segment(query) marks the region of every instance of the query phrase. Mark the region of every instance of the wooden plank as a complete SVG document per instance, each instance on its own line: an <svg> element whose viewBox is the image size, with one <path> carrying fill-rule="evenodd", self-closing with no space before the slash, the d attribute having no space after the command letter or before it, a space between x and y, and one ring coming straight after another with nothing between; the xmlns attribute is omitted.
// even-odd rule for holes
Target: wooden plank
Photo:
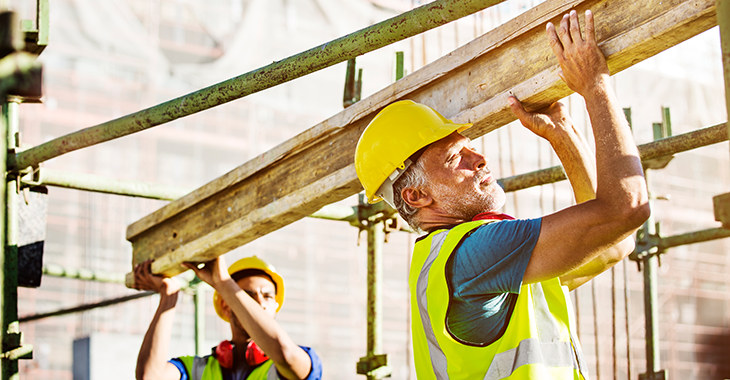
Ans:
<svg viewBox="0 0 730 380"><path fill-rule="evenodd" d="M152 268L153 272L174 275L184 270L180 262L210 259L302 218L325 205L345 198L361 190L353 169L354 148L361 132L378 111L393 101L407 98L430 105L457 122L472 122L475 126L467 131L470 138L477 138L514 120L505 100L511 91L531 109L540 108L568 95L570 91L557 76L557 63L548 45L544 30L547 21L557 23L562 15L572 8L582 12L590 8L595 15L599 45L607 56L611 72L616 73L706 30L716 25L714 0L602 0L552 0L544 3L300 134L195 191L129 226L126 235L133 245L133 263L155 258Z"/></svg>

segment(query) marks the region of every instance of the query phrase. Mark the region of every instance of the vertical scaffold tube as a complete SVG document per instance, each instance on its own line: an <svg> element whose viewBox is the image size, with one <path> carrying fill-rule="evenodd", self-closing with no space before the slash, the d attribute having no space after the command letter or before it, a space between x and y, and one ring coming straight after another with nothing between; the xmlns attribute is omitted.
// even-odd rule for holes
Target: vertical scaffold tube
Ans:
<svg viewBox="0 0 730 380"><path fill-rule="evenodd" d="M10 335L19 333L19 326L17 312L17 225L18 227L16 180L13 179L5 184L4 201L6 202L3 232L5 244L2 259L2 290L0 294L2 307L2 322L0 326L0 332L2 339L2 353L7 352L15 348L8 345L12 340ZM18 112L19 104L14 102L7 102L3 104L2 113L3 124L5 128L4 139L6 146L3 152L16 147L16 134L18 130ZM18 371L18 360L2 359L2 367L1 380L17 379ZM6 166L4 162L3 167L4 172ZM5 161L5 155L2 160Z"/></svg>
<svg viewBox="0 0 730 380"><path fill-rule="evenodd" d="M726 120L730 119L730 2L723 0L716 0L716 6L717 22L719 27L721 40L722 60L724 72L726 103L726 108L728 117ZM728 131L730 137L730 128Z"/></svg>
<svg viewBox="0 0 730 380"><path fill-rule="evenodd" d="M367 228L368 272L367 279L368 283L367 312L367 356L371 357L382 354L382 299L381 295L382 291L382 254L384 238L384 222L378 222L376 223L369 223ZM381 378L376 375L368 375L367 380L378 380Z"/></svg>
<svg viewBox="0 0 730 380"><path fill-rule="evenodd" d="M205 348L205 309L206 311L205 302L205 289L206 283L201 282L196 284L194 289L195 319L195 348L196 356L202 357L208 354Z"/></svg>
<svg viewBox="0 0 730 380"><path fill-rule="evenodd" d="M644 282L644 299L645 321L646 358L647 370L645 379L650 380L654 380L654 374L658 372L660 366L659 361L658 308L657 301L658 297L657 288L657 277L658 255L652 251L642 257L642 267ZM643 228L647 237L656 234L656 227L653 215L651 215L645 223ZM650 170L645 170L645 176L648 188L650 186Z"/></svg>
<svg viewBox="0 0 730 380"><path fill-rule="evenodd" d="M6 213L5 200L6 202L5 192L7 185L5 181L0 181L0 194L4 195L0 197L0 234L2 234L0 238L0 327L2 330L0 333L0 342L4 341L6 333L3 327L6 326L6 319L3 311L4 311L6 300L5 293L6 287L4 283L5 277L3 269L6 257L5 254L5 217ZM7 133L7 117L8 109L7 104L2 104L2 115L0 115L0 136L4 137ZM4 174L7 170L6 159L6 154L0 154L0 169ZM7 140L4 138L0 138L0 152L7 152ZM4 373L10 362L3 359L0 362L0 373ZM4 3L0 5L0 11L2 9Z"/></svg>
<svg viewBox="0 0 730 380"><path fill-rule="evenodd" d="M629 259L625 258L622 263L623 267L624 287L624 291L625 321L626 335L627 363L627 377L631 379L632 366L632 362L630 327L630 304L629 302L630 298L628 267L628 263Z"/></svg>

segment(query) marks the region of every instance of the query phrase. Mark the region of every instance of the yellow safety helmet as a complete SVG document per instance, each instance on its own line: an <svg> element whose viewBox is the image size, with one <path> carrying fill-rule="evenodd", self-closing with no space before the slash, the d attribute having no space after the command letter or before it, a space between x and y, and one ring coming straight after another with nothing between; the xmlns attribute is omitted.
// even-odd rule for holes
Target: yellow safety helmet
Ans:
<svg viewBox="0 0 730 380"><path fill-rule="evenodd" d="M238 260L228 267L228 273L232 276L238 272L249 269L258 269L269 275L273 281L276 287L276 292L275 299L278 304L277 311L278 312L282 306L284 301L285 290L283 278L278 274L273 266L255 256L251 256ZM223 312L221 304L223 300L221 296L216 291L213 296L213 301L215 310L219 317L225 321L230 322Z"/></svg>
<svg viewBox="0 0 730 380"><path fill-rule="evenodd" d="M412 163L408 158L424 147L449 135L454 132L461 132L472 126L471 123L457 124L446 118L428 106L409 100L402 100L389 105L379 112L366 128L358 141L355 154L355 168L359 179L365 190L366 196L370 203L375 203L384 200L394 208L392 185L398 178Z"/></svg>

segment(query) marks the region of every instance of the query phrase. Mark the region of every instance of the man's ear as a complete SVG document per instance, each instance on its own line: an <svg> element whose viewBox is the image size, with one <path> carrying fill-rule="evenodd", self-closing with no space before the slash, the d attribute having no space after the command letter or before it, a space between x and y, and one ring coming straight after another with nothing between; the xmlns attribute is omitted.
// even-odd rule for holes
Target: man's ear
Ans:
<svg viewBox="0 0 730 380"><path fill-rule="evenodd" d="M230 308L225 301L224 301L221 296L220 303L220 307L221 311L228 319L230 321L232 316L233 316L232 312Z"/></svg>
<svg viewBox="0 0 730 380"><path fill-rule="evenodd" d="M427 193L422 190L417 189L408 187L401 190L401 196L405 203L412 207L417 208L422 208L428 206L433 202L433 198Z"/></svg>

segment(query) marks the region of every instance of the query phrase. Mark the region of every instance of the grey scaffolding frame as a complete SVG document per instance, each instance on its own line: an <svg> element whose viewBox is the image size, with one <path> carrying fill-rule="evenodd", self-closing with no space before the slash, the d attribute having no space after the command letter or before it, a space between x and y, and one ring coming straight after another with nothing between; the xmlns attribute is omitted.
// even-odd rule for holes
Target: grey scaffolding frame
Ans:
<svg viewBox="0 0 730 380"><path fill-rule="evenodd" d="M143 130L247 95L349 59L473 13L502 1L439 0L373 26L235 78L148 109L50 141L37 147L18 152L18 106L24 99L20 97L9 97L2 106L2 140L10 152L0 160L3 171L10 173L3 198L5 217L0 217L5 244L0 245L3 268L0 297L1 313L0 333L3 344L1 365L2 380L17 376L17 359L30 354L33 347L22 344L17 315L17 248L15 244L17 234L16 199L20 185L43 184L113 194L161 199L174 199L187 191L166 187L162 189L146 184L119 181L86 175L81 182L72 183L72 174L35 170L39 163L62 154ZM369 205L361 201L357 207L327 206L311 216L317 218L346 221L368 233L368 354L357 364L357 372L371 379L379 379L389 374L386 355L382 354L380 293L382 272L382 236L393 222L394 211L381 205ZM729 140L725 123L681 135L662 139L639 147L644 162L653 159ZM661 237L647 228L642 245L636 250L646 258L672 247L717 239L730 236L730 229L718 228L667 237ZM554 167L499 180L506 192L557 182L566 179L561 167ZM721 31L726 94L730 93L730 3L716 0L718 19ZM44 271L46 275L116 282L120 279L115 275L47 266ZM658 368L658 348L647 335L647 372L644 379L664 379ZM201 299L202 287L196 286L196 351L200 352L202 340ZM723 212L730 203L719 195L715 200L716 214L725 226L730 226L730 212ZM58 311L52 315L59 315L111 304L104 302ZM656 299L649 297L646 319L654 318L656 313ZM211 93L224 94L213 104L203 101ZM656 282L656 273L645 275L645 282ZM376 42L362 37L374 32L379 36ZM44 31L34 31L47 39L47 23ZM398 24L404 22L407 30L399 29ZM0 82L10 81L0 73ZM175 107L182 110L176 113L168 112ZM440 13L439 7L453 12ZM728 108L730 112L730 97L726 97ZM193 105L178 108L183 103Z"/></svg>

